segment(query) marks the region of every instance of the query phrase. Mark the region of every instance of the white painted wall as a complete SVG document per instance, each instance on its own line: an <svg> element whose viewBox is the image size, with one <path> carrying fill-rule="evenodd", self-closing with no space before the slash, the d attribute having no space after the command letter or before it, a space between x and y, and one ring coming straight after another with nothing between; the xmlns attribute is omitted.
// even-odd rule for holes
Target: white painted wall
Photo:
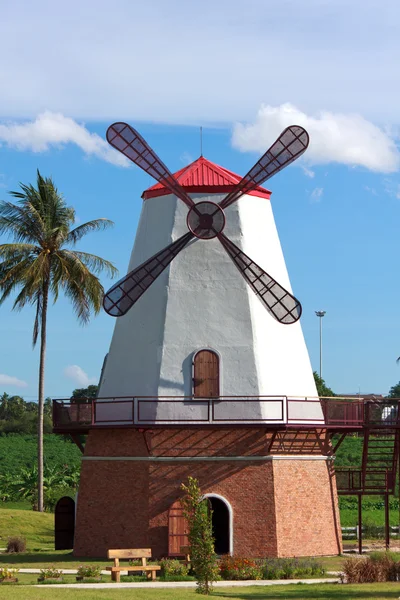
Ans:
<svg viewBox="0 0 400 600"><path fill-rule="evenodd" d="M213 348L221 356L221 395L317 396L309 359L300 324L282 325L271 316L247 284L218 241L196 239L186 247L128 313L117 320L109 354L104 370L99 396L190 396L192 392L192 361L194 353L201 348ZM226 210L227 221L224 233L289 291L290 284L269 200L252 196L246 196ZM129 267L129 271L186 232L187 207L173 195L145 200ZM233 405L219 404L219 416L241 419L286 420L281 401L265 403L245 401ZM204 419L207 405L191 401L184 404L141 404L142 417L146 409L148 419ZM319 404L307 407L305 403L302 409L295 407L300 419L319 419L322 415ZM198 194L192 199L218 202L223 196Z"/></svg>

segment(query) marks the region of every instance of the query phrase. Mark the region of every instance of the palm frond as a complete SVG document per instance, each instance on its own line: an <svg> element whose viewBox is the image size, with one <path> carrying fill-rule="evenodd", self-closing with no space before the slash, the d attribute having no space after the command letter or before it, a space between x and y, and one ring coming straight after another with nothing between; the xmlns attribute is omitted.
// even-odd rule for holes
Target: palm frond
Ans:
<svg viewBox="0 0 400 600"><path fill-rule="evenodd" d="M20 261L15 261L7 265L4 263L0 263L0 290L1 294L0 299L0 305L2 304L14 289L26 284L26 275L30 268L34 260L31 256Z"/></svg>
<svg viewBox="0 0 400 600"><path fill-rule="evenodd" d="M31 254L39 254L42 249L34 244L20 243L8 243L6 244L0 244L0 259L8 260L13 259L20 257L21 259Z"/></svg>
<svg viewBox="0 0 400 600"><path fill-rule="evenodd" d="M94 273L99 274L105 271L110 278L114 278L118 273L118 269L111 262L104 259L96 255L84 252L74 250L73 252L78 259L88 268L92 270Z"/></svg>
<svg viewBox="0 0 400 600"><path fill-rule="evenodd" d="M2 201L0 204L0 233L4 233L13 236L16 242L42 243L44 232L43 226L35 211L29 203L23 206L18 206L9 202Z"/></svg>
<svg viewBox="0 0 400 600"><path fill-rule="evenodd" d="M100 231L104 230L110 227L114 226L114 222L110 220L104 218L100 218L95 220L89 221L81 225L70 231L65 239L64 244L75 244L84 236L91 232Z"/></svg>
<svg viewBox="0 0 400 600"><path fill-rule="evenodd" d="M62 269L63 274L58 273L58 283L62 288L65 294L72 302L76 314L78 318L83 324L89 320L91 311L96 314L100 311L101 307L104 290L98 278L90 271L88 267L80 258L77 252L64 249L57 253L57 257L60 262L58 269ZM53 284L55 280L53 277Z"/></svg>

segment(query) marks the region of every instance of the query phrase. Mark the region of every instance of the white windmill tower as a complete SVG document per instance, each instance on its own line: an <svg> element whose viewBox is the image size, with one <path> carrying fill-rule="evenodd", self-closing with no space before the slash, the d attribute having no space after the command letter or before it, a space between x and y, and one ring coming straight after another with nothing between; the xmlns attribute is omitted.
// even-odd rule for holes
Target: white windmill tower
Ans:
<svg viewBox="0 0 400 600"><path fill-rule="evenodd" d="M288 127L243 179L202 157L174 176L140 135L126 123L115 123L107 130L107 141L159 182L146 192L128 272L104 297L104 309L117 320L101 381L83 461L76 522L75 554L101 556L109 548L151 547L154 556L179 554L180 545L186 544L185 527L179 503L180 484L189 474L197 477L213 505L217 551L253 556L290 556L332 554L339 551L337 495L327 457L323 417L300 324L301 305L292 293L267 191L259 186L303 154L309 143L308 133L299 126ZM137 518L132 521L132 502Z"/></svg>
<svg viewBox="0 0 400 600"><path fill-rule="evenodd" d="M289 280L270 204L265 198L265 190L259 189L260 184L302 155L308 144L308 135L302 127L289 126L242 180L237 183L229 194L221 192L222 185L215 186L215 193L188 193L135 130L122 122L109 127L107 138L110 143L161 183L165 195L145 199L127 275L112 287L104 298L104 308L110 315L119 317L101 383L99 397L148 396L192 396L196 389L196 378L192 371L193 358L202 348L216 352L220 364L219 389L211 391L202 386L200 392L211 396L288 396L313 397L317 395L311 368L300 325L301 305L291 292ZM268 402L231 404L227 419L260 417L263 421L287 420L284 406L272 400ZM199 406L179 405L165 402L149 405L147 417L181 421L196 410L201 413ZM311 404L302 406L301 416L302 422L321 417L319 405ZM196 163L197 170L204 172L212 164L201 157ZM182 178L194 168L191 164L182 174Z"/></svg>

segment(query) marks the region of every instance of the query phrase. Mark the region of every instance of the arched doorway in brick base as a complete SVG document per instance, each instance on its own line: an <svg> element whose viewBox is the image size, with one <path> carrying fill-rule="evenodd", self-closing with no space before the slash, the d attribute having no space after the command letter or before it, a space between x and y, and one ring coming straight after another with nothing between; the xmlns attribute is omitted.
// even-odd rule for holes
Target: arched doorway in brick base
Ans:
<svg viewBox="0 0 400 600"><path fill-rule="evenodd" d="M55 550L73 549L74 543L75 517L75 501L69 497L63 497L58 500L55 509Z"/></svg>
<svg viewBox="0 0 400 600"><path fill-rule="evenodd" d="M217 494L210 493L203 496L208 499L213 512L212 516L213 532L215 540L215 551L217 555L228 554L233 554L233 512L230 503L223 497Z"/></svg>

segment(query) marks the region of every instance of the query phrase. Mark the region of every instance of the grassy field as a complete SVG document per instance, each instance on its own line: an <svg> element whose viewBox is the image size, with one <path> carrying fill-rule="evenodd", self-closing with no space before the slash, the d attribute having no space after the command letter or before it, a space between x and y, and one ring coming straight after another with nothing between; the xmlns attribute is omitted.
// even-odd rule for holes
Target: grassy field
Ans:
<svg viewBox="0 0 400 600"><path fill-rule="evenodd" d="M23 510L3 508L0 512L0 547L5 547L7 543L8 538L12 536L21 536L25 538L27 543L27 548L31 550L46 548L50 549L54 547L54 514L50 513L40 513L29 510Z"/></svg>
<svg viewBox="0 0 400 600"><path fill-rule="evenodd" d="M387 583L385 584L344 585L325 584L270 586L255 586L240 588L216 588L211 597L221 600L351 600L369 600L398 599L399 595L399 583ZM75 589L65 589L45 586L37 587L13 586L11 591L8 585L4 587L0 585L0 600L43 600L49 598L49 600L126 600L133 597L137 600L194 600L200 597L193 589L122 589L91 590Z"/></svg>
<svg viewBox="0 0 400 600"><path fill-rule="evenodd" d="M364 509L362 512L363 525L368 525L384 526L385 522L385 517L384 510L372 510ZM341 527L353 527L358 525L358 514L357 510L345 509L341 509L340 514ZM399 526L399 511L389 511L389 520L391 526Z"/></svg>
<svg viewBox="0 0 400 600"><path fill-rule="evenodd" d="M18 568L47 568L53 566L59 569L74 569L83 563L90 564L97 564L104 568L113 562L103 558L96 559L91 558L87 559L81 559L74 557L70 551L52 551L31 552L16 554L0 554L0 566L6 565Z"/></svg>

